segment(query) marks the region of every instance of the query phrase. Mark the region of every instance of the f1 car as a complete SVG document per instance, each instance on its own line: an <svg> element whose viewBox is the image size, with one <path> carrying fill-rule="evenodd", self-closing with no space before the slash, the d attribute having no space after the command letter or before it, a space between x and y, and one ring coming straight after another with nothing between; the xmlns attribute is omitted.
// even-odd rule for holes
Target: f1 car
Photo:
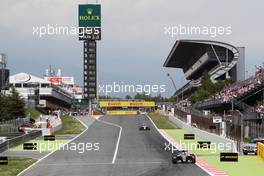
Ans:
<svg viewBox="0 0 264 176"><path fill-rule="evenodd" d="M139 125L139 130L142 131L146 131L150 130L150 127L145 124L144 124L140 126Z"/></svg>
<svg viewBox="0 0 264 176"><path fill-rule="evenodd" d="M173 152L172 157L172 163L176 164L181 163L196 163L196 156L193 154L188 153L186 150L178 150L175 152Z"/></svg>

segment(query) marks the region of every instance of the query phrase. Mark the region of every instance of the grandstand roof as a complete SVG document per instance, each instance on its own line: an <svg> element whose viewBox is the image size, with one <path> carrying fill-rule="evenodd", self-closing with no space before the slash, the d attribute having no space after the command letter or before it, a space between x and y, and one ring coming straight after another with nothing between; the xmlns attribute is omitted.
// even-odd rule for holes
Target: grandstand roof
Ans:
<svg viewBox="0 0 264 176"><path fill-rule="evenodd" d="M38 77L32 75L27 73L20 73L13 75L9 77L9 81L11 84L20 83L41 83L50 84L50 82Z"/></svg>
<svg viewBox="0 0 264 176"><path fill-rule="evenodd" d="M234 49L234 50L238 50L233 46L229 44L216 41L202 40L177 40L172 49L163 66L166 67L182 68L185 70L195 63L202 55L208 51L208 49L211 49L211 45L218 48L227 49L229 50L229 52Z"/></svg>

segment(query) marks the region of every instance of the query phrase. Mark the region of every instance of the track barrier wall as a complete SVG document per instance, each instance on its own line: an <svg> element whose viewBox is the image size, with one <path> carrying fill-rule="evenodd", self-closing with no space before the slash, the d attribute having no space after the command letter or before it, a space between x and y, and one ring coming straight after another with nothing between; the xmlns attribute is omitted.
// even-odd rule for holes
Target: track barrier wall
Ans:
<svg viewBox="0 0 264 176"><path fill-rule="evenodd" d="M23 135L12 138L0 144L0 153L1 153L8 149L9 148L14 147L18 145L22 144L27 141L34 139L41 136L41 134L42 134L40 130L37 130L33 131L27 134L23 134Z"/></svg>

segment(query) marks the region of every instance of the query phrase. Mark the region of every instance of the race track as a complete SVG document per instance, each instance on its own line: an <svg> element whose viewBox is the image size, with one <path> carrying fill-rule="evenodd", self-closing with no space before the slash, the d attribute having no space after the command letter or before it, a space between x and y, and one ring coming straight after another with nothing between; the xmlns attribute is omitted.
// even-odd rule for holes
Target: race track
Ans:
<svg viewBox="0 0 264 176"><path fill-rule="evenodd" d="M80 151L64 150L58 150L42 160L35 165L28 169L20 175L33 176L59 176L57 175L69 176L149 176L207 176L208 174L196 165L192 164L184 164L176 165L171 163L171 153L168 151L164 151L166 141L158 132L146 116L142 115L137 116L105 116L96 121L80 136L73 141L75 143L99 143L99 150L84 151L86 152L80 154ZM143 123L145 123L152 129L149 131L139 131L137 127ZM80 117L79 119L85 123L87 117Z"/></svg>

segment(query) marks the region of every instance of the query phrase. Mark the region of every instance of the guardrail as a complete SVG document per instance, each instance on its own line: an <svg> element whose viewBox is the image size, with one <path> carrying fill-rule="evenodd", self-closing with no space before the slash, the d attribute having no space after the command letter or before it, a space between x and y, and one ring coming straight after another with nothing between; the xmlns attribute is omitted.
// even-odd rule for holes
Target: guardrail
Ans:
<svg viewBox="0 0 264 176"><path fill-rule="evenodd" d="M24 143L25 142L36 138L37 137L41 136L42 132L40 130L37 130L33 131L27 134L24 134L20 136L15 137L4 142L0 144L0 153L1 153L10 148Z"/></svg>
<svg viewBox="0 0 264 176"><path fill-rule="evenodd" d="M264 144L259 142L257 144L257 154L260 158L264 160Z"/></svg>

